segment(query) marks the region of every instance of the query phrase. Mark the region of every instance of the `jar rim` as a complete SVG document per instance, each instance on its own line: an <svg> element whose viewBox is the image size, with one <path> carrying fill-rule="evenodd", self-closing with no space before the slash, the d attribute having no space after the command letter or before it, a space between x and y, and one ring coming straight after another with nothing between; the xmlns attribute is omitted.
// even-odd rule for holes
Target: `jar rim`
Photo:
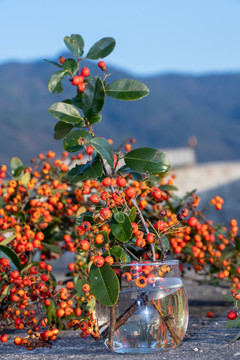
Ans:
<svg viewBox="0 0 240 360"><path fill-rule="evenodd" d="M110 266L114 267L117 266L121 267L128 266L143 266L147 265L156 266L156 265L161 266L165 264L170 266L179 265L179 260L171 259L172 260L157 261L149 260L151 261L146 260L142 261L122 262L115 262Z"/></svg>

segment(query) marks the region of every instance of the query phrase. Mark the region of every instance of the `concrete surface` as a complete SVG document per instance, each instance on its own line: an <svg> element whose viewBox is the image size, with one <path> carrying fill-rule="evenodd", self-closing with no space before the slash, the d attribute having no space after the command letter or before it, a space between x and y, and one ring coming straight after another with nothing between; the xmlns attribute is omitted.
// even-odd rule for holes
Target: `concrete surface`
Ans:
<svg viewBox="0 0 240 360"><path fill-rule="evenodd" d="M0 360L87 360L89 359L94 360L119 360L123 359L134 360L140 359L145 360L192 360L196 359L207 360L235 360L240 359L240 341L231 345L230 341L240 329L225 330L225 325L228 312L230 308L228 303L223 300L223 294L228 293L228 289L223 289L215 288L209 285L199 285L190 279L184 281L189 296L190 314L190 319L187 333L182 345L173 350L154 354L132 355L120 355L110 352L101 342L97 342L91 339L81 339L79 335L79 331L62 331L58 340L54 342L51 348L38 349L31 351L16 347L13 343L13 338L16 336L12 330L9 334L10 340L4 344L0 344ZM214 318L208 318L206 315L209 310L214 312Z"/></svg>

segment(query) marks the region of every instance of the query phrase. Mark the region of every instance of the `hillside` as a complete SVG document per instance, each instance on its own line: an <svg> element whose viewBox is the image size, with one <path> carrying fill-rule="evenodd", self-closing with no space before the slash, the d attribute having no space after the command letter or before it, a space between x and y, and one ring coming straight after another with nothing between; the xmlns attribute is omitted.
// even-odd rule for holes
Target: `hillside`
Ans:
<svg viewBox="0 0 240 360"><path fill-rule="evenodd" d="M199 142L196 149L198 161L240 160L240 74L205 75L197 76L170 74L166 74L153 77L138 79L146 83L150 90L150 95L146 98L136 102L123 102L107 98L102 121L97 127L97 131L100 136L104 134L118 143L129 137L136 137L138 146L153 146L161 149L173 147L186 146L188 138L192 135L197 136ZM52 136L54 126L56 122L48 113L48 107L54 102L73 96L73 88L67 85L68 91L59 95L53 95L48 92L47 85L50 75L58 69L43 61L26 64L11 63L0 66L0 114L1 126L0 163L9 163L10 158L17 155L26 161L40 152L45 152L50 149L58 151L62 151L62 143L54 140ZM129 75L115 69L108 69L113 72L112 80L119 77L128 79ZM87 65L92 69L92 64Z"/></svg>

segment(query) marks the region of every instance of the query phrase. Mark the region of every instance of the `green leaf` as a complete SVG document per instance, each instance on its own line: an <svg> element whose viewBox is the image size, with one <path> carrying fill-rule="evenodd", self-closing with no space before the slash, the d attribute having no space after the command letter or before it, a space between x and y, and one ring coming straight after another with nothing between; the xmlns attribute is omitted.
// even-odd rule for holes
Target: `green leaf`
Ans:
<svg viewBox="0 0 240 360"><path fill-rule="evenodd" d="M225 295L223 296L226 301L231 302L236 302L236 298L235 298L231 295Z"/></svg>
<svg viewBox="0 0 240 360"><path fill-rule="evenodd" d="M234 238L235 242L237 251L240 251L240 238L236 237L235 236L235 240Z"/></svg>
<svg viewBox="0 0 240 360"><path fill-rule="evenodd" d="M17 269L20 271L21 271L22 267L20 260L18 256L13 250L6 246L2 245L0 245L0 258L3 257L7 257L10 261L10 265L12 270Z"/></svg>
<svg viewBox="0 0 240 360"><path fill-rule="evenodd" d="M79 108L82 109L82 100L83 92L78 92L76 96L70 100L70 103Z"/></svg>
<svg viewBox="0 0 240 360"><path fill-rule="evenodd" d="M90 119L97 115L101 110L104 104L105 100L105 93L103 83L101 79L97 76L91 78L91 79L87 84L83 93L82 98L82 107L84 114L85 115L87 119Z"/></svg>
<svg viewBox="0 0 240 360"><path fill-rule="evenodd" d="M11 172L15 177L16 170L19 168L23 168L24 170L24 166L21 160L17 157L12 157L10 165Z"/></svg>
<svg viewBox="0 0 240 360"><path fill-rule="evenodd" d="M86 307L90 312L91 314L94 310L95 312L96 301L97 300L93 297L92 296L91 300L89 300L86 306Z"/></svg>
<svg viewBox="0 0 240 360"><path fill-rule="evenodd" d="M62 66L56 62L45 59L42 59L45 61L60 68L62 68Z"/></svg>
<svg viewBox="0 0 240 360"><path fill-rule="evenodd" d="M134 171L141 173L146 173L155 174L164 173L168 171L170 167L169 161L165 154L156 149L152 148L146 148L140 148L133 150L126 154L124 158L126 165L130 167Z"/></svg>
<svg viewBox="0 0 240 360"><path fill-rule="evenodd" d="M142 180L144 177L144 175L138 173L133 171L133 170L128 167L128 166L125 165L123 166L122 167L118 169L117 173L122 175L127 174L131 174L132 179L135 180Z"/></svg>
<svg viewBox="0 0 240 360"><path fill-rule="evenodd" d="M43 302L42 305L43 307L46 312L46 315L50 323L55 323L57 322L56 307L54 302L50 300L51 302L49 306L46 306Z"/></svg>
<svg viewBox="0 0 240 360"><path fill-rule="evenodd" d="M56 123L54 130L54 138L55 140L59 140L63 138L70 132L73 127L73 125L71 124L60 121Z"/></svg>
<svg viewBox="0 0 240 360"><path fill-rule="evenodd" d="M42 245L48 249L51 253L62 255L62 252L60 246L46 243L44 242L42 242Z"/></svg>
<svg viewBox="0 0 240 360"><path fill-rule="evenodd" d="M79 279L79 277L75 283L74 287L79 296L85 296L85 292L82 290L82 286L85 284L89 284L87 283L89 282L83 279Z"/></svg>
<svg viewBox="0 0 240 360"><path fill-rule="evenodd" d="M233 320L229 320L229 318L226 324L226 328L229 329L233 328L234 327L239 327L240 325L240 318L237 317L237 318Z"/></svg>
<svg viewBox="0 0 240 360"><path fill-rule="evenodd" d="M101 176L103 172L103 168L102 163L99 157L95 158L83 165L76 165L73 169L72 168L68 174L68 178L70 182L75 183L82 181L87 178L90 179L96 179Z"/></svg>
<svg viewBox="0 0 240 360"><path fill-rule="evenodd" d="M239 337L240 339L240 332L238 332L233 339L232 338L230 342L232 343L236 341L236 339L237 341Z"/></svg>
<svg viewBox="0 0 240 360"><path fill-rule="evenodd" d="M130 262L131 260L130 256L123 250L121 246L117 245L110 248L110 253L113 257L117 259L117 261L124 262Z"/></svg>
<svg viewBox="0 0 240 360"><path fill-rule="evenodd" d="M92 137L90 133L88 131L84 130L75 130L70 132L66 135L66 136L63 141L63 146L65 150L69 152L73 152L81 150L83 147L83 145L86 145L90 141Z"/></svg>
<svg viewBox="0 0 240 360"><path fill-rule="evenodd" d="M161 185L160 184L159 189L165 192L168 191L176 191L179 189L176 187L171 185L165 184L167 185Z"/></svg>
<svg viewBox="0 0 240 360"><path fill-rule="evenodd" d="M125 217L123 213L122 212L118 212L118 211L114 213L114 219L119 223L124 223L125 219Z"/></svg>
<svg viewBox="0 0 240 360"><path fill-rule="evenodd" d="M149 94L149 90L146 85L138 81L129 79L119 79L121 80L116 80L111 83L108 84L105 89L108 96L119 100L129 100L127 101L141 99Z"/></svg>
<svg viewBox="0 0 240 360"><path fill-rule="evenodd" d="M109 265L105 264L99 268L92 264L89 274L89 278L91 289L91 291L95 297L97 301L106 306L113 306L117 301L119 293L119 281L117 276L114 271Z"/></svg>
<svg viewBox="0 0 240 360"><path fill-rule="evenodd" d="M83 221L89 221L90 223L92 222L92 218L93 212L89 212L87 211L83 213L82 213L77 217L76 222L77 225L81 225Z"/></svg>
<svg viewBox="0 0 240 360"><path fill-rule="evenodd" d="M67 59L62 65L64 69L68 72L73 76L77 73L78 69L78 63L73 59Z"/></svg>
<svg viewBox="0 0 240 360"><path fill-rule="evenodd" d="M155 246L161 251L162 251L162 248L164 253L165 253L169 250L170 246L170 244L168 238L165 236L161 236L160 240L159 240L161 243L162 247L159 245Z"/></svg>
<svg viewBox="0 0 240 360"><path fill-rule="evenodd" d="M96 151L106 160L111 167L113 167L114 160L112 147L111 146L109 142L105 139L97 137L96 137L91 140L91 144Z"/></svg>
<svg viewBox="0 0 240 360"><path fill-rule="evenodd" d="M88 120L91 125L98 123L102 120L102 115L96 115L91 118L89 119Z"/></svg>
<svg viewBox="0 0 240 360"><path fill-rule="evenodd" d="M12 235L2 241L1 240L1 245L7 245L12 241L15 239L16 235L14 235L16 234Z"/></svg>
<svg viewBox="0 0 240 360"><path fill-rule="evenodd" d="M14 286L16 284L12 283L8 285L7 285L3 292L2 293L0 297L0 304L10 292L10 291Z"/></svg>
<svg viewBox="0 0 240 360"><path fill-rule="evenodd" d="M56 72L50 77L48 84L48 88L49 90L53 95L55 92L59 93L63 91L63 87L61 85L61 81L67 73L65 70L61 70Z"/></svg>
<svg viewBox="0 0 240 360"><path fill-rule="evenodd" d="M74 124L77 123L82 122L83 120L79 112L73 105L62 102L57 102L59 103L55 103L50 106L49 111L52 116L58 120L68 123Z"/></svg>
<svg viewBox="0 0 240 360"><path fill-rule="evenodd" d="M31 179L31 175L30 171L27 170L21 177L22 178L20 178L24 186L26 186L30 180Z"/></svg>
<svg viewBox="0 0 240 360"><path fill-rule="evenodd" d="M125 214L124 216L125 218L124 223L118 223L113 217L110 224L110 225L112 233L115 237L118 240L122 242L127 242L131 236L131 224L128 217Z"/></svg>
<svg viewBox="0 0 240 360"><path fill-rule="evenodd" d="M137 213L136 207L132 207L130 212L129 215L129 220L131 223L134 222L134 221L136 217L136 211Z"/></svg>
<svg viewBox="0 0 240 360"><path fill-rule="evenodd" d="M84 42L84 41L81 36L76 34L72 34L71 37L65 36L64 38L64 42L69 51L75 56L79 57L83 54Z"/></svg>
<svg viewBox="0 0 240 360"><path fill-rule="evenodd" d="M115 39L111 37L106 37L101 39L92 46L89 51L86 57L88 59L97 60L101 58L104 58L110 54L113 50L116 44Z"/></svg>

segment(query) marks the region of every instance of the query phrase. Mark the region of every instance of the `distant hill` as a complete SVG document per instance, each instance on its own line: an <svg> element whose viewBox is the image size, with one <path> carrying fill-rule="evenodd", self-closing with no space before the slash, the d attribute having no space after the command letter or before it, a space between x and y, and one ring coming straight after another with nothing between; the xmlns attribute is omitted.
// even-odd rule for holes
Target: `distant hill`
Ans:
<svg viewBox="0 0 240 360"><path fill-rule="evenodd" d="M137 141L136 146L153 146L161 149L166 148L186 146L189 137L195 135L198 139L198 144L196 148L198 162L225 160L240 160L240 74L204 75L198 76L171 74L166 74L140 79L136 79L144 82L150 88L150 95L142 100L134 102L123 102L108 98L102 112L103 118L102 122L96 126L98 135L113 139L118 144L129 137L135 137ZM53 131L56 121L48 114L48 108L52 103L74 95L74 88L66 85L68 89L65 93L57 95L50 94L47 87L49 76L58 69L43 61L25 64L13 63L0 65L0 118L1 124L0 163L9 163L11 156L18 156L27 161L41 152L45 152L50 149L60 152L62 148L62 143L53 139ZM130 78L131 76L112 68L112 80L119 78ZM87 65L92 69L93 63ZM94 70L99 71L94 64Z"/></svg>

